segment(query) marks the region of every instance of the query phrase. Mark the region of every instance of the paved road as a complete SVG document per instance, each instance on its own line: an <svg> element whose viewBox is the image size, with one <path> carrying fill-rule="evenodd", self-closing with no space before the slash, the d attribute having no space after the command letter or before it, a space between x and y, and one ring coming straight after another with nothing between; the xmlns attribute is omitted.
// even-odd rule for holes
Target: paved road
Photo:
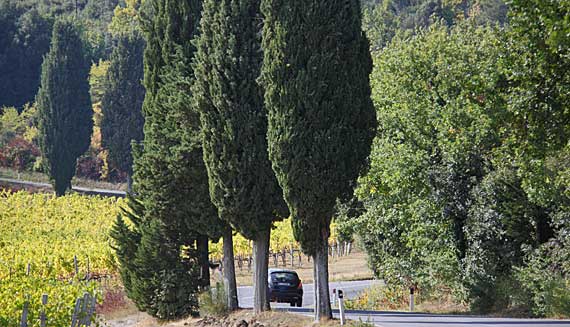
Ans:
<svg viewBox="0 0 570 327"><path fill-rule="evenodd" d="M379 327L495 327L570 327L570 320L519 319L497 318L492 318L472 316L448 315L439 315L389 311L347 311L347 319L360 320L372 323ZM294 308L286 304L271 303L272 308L280 310L298 313L310 316L313 315L313 284L304 284L303 308ZM342 289L346 298L350 299L356 297L358 293L368 288L374 284L381 283L377 281L365 280L367 281L337 282L331 283L330 288ZM252 307L253 293L252 287L239 287L238 292L240 307L248 308ZM334 316L338 318L338 310L334 310Z"/></svg>
<svg viewBox="0 0 570 327"><path fill-rule="evenodd" d="M122 197L126 197L126 192L122 191L112 190L107 189L89 188L72 186L72 190L82 193L93 195L109 196ZM3 182L17 185L46 188L52 188L51 184L46 183L25 181L14 179L4 178L0 178L0 182Z"/></svg>
<svg viewBox="0 0 570 327"><path fill-rule="evenodd" d="M523 319L497 318L492 318L472 316L446 315L438 315L415 313L384 311L347 311L347 319L359 320L372 323L376 326L381 327L485 327L570 327L570 320ZM284 308L285 311L294 312L310 316L313 315L312 310L307 308ZM338 310L334 310L334 316L338 319Z"/></svg>
<svg viewBox="0 0 570 327"><path fill-rule="evenodd" d="M362 291L375 284L380 283L379 281L367 280L363 281L339 282L330 282L330 289L341 289L344 291L345 297L350 299L355 297ZM251 286L247 286L243 287L238 287L239 306L245 308L251 308L253 305L253 290ZM312 307L314 304L314 291L313 284L303 284L304 295L303 296L303 307ZM271 302L271 308L286 308L291 306L286 303L279 303Z"/></svg>

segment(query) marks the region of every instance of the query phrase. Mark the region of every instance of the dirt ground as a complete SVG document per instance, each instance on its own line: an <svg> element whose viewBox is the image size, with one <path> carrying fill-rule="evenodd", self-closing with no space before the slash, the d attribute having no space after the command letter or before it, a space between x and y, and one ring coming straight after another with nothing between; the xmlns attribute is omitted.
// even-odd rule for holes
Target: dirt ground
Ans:
<svg viewBox="0 0 570 327"><path fill-rule="evenodd" d="M345 281L356 280L373 279L373 274L367 264L366 253L356 248L350 255L342 257L336 258L329 257L329 281ZM296 271L303 282L308 284L313 282L313 263L303 260L301 267L296 264L293 268L289 265L285 267L279 265L278 268L292 269ZM240 271L236 266L236 276L238 286L251 286L253 282L252 277L252 272L245 268ZM212 284L214 285L217 280L214 272L212 275ZM269 268L275 268L271 264Z"/></svg>
<svg viewBox="0 0 570 327"><path fill-rule="evenodd" d="M335 327L340 326L339 320L332 320L320 323L314 323L312 318L303 315L276 311L263 313L259 315L255 315L251 310L240 310L226 317L216 318L206 317L208 318L189 318L173 322L161 323L145 314L141 313L133 314L123 318L104 322L103 326L114 327L180 327L184 326L197 327L296 327ZM356 323L350 323L345 326L356 327Z"/></svg>

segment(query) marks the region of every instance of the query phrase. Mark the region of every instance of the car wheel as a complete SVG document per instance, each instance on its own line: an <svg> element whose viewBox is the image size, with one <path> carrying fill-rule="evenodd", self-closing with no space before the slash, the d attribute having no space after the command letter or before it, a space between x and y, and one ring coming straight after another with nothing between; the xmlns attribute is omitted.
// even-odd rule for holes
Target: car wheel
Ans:
<svg viewBox="0 0 570 327"><path fill-rule="evenodd" d="M296 303L297 302L293 301L291 303L290 301L290 306L293 307L294 307Z"/></svg>
<svg viewBox="0 0 570 327"><path fill-rule="evenodd" d="M298 308L299 307L302 307L302 299L299 299L296 304Z"/></svg>

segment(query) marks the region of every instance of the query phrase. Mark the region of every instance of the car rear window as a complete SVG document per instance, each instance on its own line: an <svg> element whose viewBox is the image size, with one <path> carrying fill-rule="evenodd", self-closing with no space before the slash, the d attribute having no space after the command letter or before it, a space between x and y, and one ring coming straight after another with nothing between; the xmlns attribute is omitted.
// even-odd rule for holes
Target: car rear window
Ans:
<svg viewBox="0 0 570 327"><path fill-rule="evenodd" d="M298 280L298 276L294 273L288 272L273 272L275 273L271 273L271 279L278 282L295 282Z"/></svg>

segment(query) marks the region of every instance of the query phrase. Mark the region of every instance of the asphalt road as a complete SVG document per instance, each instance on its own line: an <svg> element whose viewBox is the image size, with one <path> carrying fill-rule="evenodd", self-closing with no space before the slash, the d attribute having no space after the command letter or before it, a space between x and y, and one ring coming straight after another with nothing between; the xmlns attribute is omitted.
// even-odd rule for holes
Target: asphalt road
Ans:
<svg viewBox="0 0 570 327"><path fill-rule="evenodd" d="M355 297L362 291L379 282L380 281L366 280L364 281L336 282L330 282L330 289L342 289L345 295L345 297L350 299ZM250 286L245 286L243 287L238 287L238 298L240 307L247 308L251 308L253 305L253 288ZM314 291L313 284L303 284L304 295L303 296L303 307L308 308L314 306ZM271 308L287 308L291 306L286 303L279 303L271 302Z"/></svg>
<svg viewBox="0 0 570 327"><path fill-rule="evenodd" d="M376 326L381 327L494 327L570 327L570 320L523 319L495 318L459 315L442 315L402 312L388 311L364 311L357 310L353 311L347 311L346 315L348 319L359 320L372 323ZM290 307L289 304L283 304L271 303L271 307L275 309L313 316L313 284L304 284L303 308L298 308ZM365 280L367 281L336 282L330 283L330 288L342 289L346 298L351 299L357 296L362 291L379 282L380 281ZM253 299L253 291L252 287L238 287L238 294L240 307L251 308ZM338 318L338 310L333 310L335 318Z"/></svg>

